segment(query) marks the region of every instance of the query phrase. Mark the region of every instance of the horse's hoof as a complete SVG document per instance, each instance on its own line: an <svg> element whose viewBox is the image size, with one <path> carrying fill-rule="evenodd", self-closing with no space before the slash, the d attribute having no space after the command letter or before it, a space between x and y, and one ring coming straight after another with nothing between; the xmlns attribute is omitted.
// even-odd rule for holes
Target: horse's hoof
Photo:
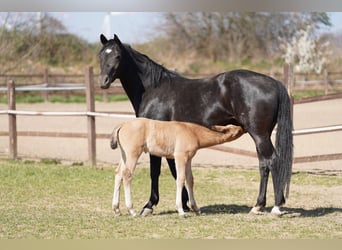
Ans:
<svg viewBox="0 0 342 250"><path fill-rule="evenodd" d="M114 214L118 216L122 215L121 214L121 213L119 208L113 208Z"/></svg>
<svg viewBox="0 0 342 250"><path fill-rule="evenodd" d="M260 215L264 213L261 211L261 207L257 206L253 207L250 211L249 214Z"/></svg>
<svg viewBox="0 0 342 250"><path fill-rule="evenodd" d="M281 209L277 206L274 206L271 211L271 214L277 216L281 216L285 214L287 212L283 212L279 210Z"/></svg>
<svg viewBox="0 0 342 250"><path fill-rule="evenodd" d="M184 213L179 213L179 217L182 218L186 218L189 216L187 214L183 212Z"/></svg>
<svg viewBox="0 0 342 250"><path fill-rule="evenodd" d="M152 215L153 211L153 209L151 208L145 208L141 211L140 215L143 217L147 217L146 216Z"/></svg>
<svg viewBox="0 0 342 250"><path fill-rule="evenodd" d="M201 215L201 210L200 209L196 211L195 210L196 215L199 215L197 216Z"/></svg>
<svg viewBox="0 0 342 250"><path fill-rule="evenodd" d="M185 204L184 206L183 204L183 211L186 212L190 212L190 208Z"/></svg>
<svg viewBox="0 0 342 250"><path fill-rule="evenodd" d="M136 213L134 210L135 209L128 209L129 214L133 217L136 217L137 214Z"/></svg>

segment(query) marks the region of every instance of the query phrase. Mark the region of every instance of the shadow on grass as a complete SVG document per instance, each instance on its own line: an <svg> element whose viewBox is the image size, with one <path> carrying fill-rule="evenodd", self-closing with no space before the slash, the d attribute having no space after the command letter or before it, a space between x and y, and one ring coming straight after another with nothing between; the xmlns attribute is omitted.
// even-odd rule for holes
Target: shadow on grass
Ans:
<svg viewBox="0 0 342 250"><path fill-rule="evenodd" d="M334 213L340 213L342 212L342 208L328 207L322 207L318 208L309 209L297 208L284 208L285 213L286 212L285 216L287 214L291 215L292 214L296 215L300 217L319 217Z"/></svg>
<svg viewBox="0 0 342 250"><path fill-rule="evenodd" d="M319 217L334 213L342 213L342 208L328 207L323 207L310 209L298 208L291 208L285 207L281 210L284 211L284 217ZM229 204L231 205L223 204L216 204L212 205L205 206L200 208L202 213L210 215L211 214L249 214L251 207L243 205L239 205ZM163 211L158 214L162 215L168 215L177 213L177 210L169 210L167 211ZM264 209L264 215L269 215L272 207L268 207Z"/></svg>
<svg viewBox="0 0 342 250"><path fill-rule="evenodd" d="M251 207L238 205L232 205L218 204L214 204L216 205L212 205L200 207L202 213L205 214L245 214L250 212ZM170 210L166 211L162 211L158 214L161 215L168 215L177 213L177 211L175 210Z"/></svg>
<svg viewBox="0 0 342 250"><path fill-rule="evenodd" d="M298 208L291 208L285 207L281 210L284 211L284 216L305 217L319 217L334 213L342 213L342 208L330 207L322 207L310 209ZM216 205L211 205L200 208L202 212L208 214L247 214L251 211L251 207L242 205L236 205L214 204ZM270 214L272 207L264 208L265 214Z"/></svg>
<svg viewBox="0 0 342 250"><path fill-rule="evenodd" d="M213 205L210 205L202 207L201 206L201 211L206 214L248 214L251 209L251 207L243 205L236 205L232 204L228 205L224 204L217 204Z"/></svg>

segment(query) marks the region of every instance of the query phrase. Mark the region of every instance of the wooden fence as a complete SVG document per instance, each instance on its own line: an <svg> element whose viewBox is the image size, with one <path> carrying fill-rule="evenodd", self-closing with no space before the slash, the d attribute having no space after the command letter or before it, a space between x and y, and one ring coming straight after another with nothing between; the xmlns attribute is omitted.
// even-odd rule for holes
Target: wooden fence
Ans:
<svg viewBox="0 0 342 250"><path fill-rule="evenodd" d="M59 89L57 88L65 88L64 95L68 96L70 91L75 91L77 87L84 86L84 74L51 74L47 68L40 74L0 74L0 90L6 88L7 83L11 80L15 82L16 86L27 87L27 90L34 87L37 88L42 88L42 90L38 91L43 97L45 102L49 100L49 93ZM293 73L292 93L304 91L308 89L318 89L323 90L324 95L326 95L337 92L342 93L342 72L331 72L324 70L322 74L297 73ZM104 101L108 101L108 95L113 94L124 94L124 91L119 81L117 81L107 90L103 91L99 87L95 87L96 94L102 95ZM282 79L286 78L285 72L262 72L277 79ZM191 78L210 77L210 74L183 74L186 76ZM94 73L94 82L97 82L100 76ZM49 87L48 91L44 91L44 87Z"/></svg>
<svg viewBox="0 0 342 250"><path fill-rule="evenodd" d="M90 67L85 69L84 78L85 82L85 86L82 86L76 90L85 90L86 94L86 98L87 112L47 112L25 111L20 111L16 110L16 92L28 90L32 91L32 88L15 88L15 81L9 80L7 83L8 110L4 110L0 111L0 115L8 115L9 124L9 128L8 132L0 132L0 136L9 136L9 157L14 159L17 158L17 136L38 136L59 137L82 138L88 138L88 155L89 163L96 166L96 138L108 138L108 134L96 134L95 116L108 117L117 117L134 118L134 114L110 113L99 113L95 112L94 89L94 76L92 67ZM38 132L24 132L26 131L17 132L17 123L16 119L17 115L62 116L85 116L87 119L87 133ZM342 153L337 154L319 155L315 155L295 158L294 161L296 163L331 160L342 159ZM299 130L293 131L294 136L318 133L325 133L335 131L342 131L342 125L335 125L337 126L332 126ZM291 97L291 93L294 85L294 80L293 67L288 64L284 66L284 83ZM213 149L250 157L256 157L256 153L251 151L243 150L220 145L211 147ZM56 87L45 87L44 89L40 88L36 88L36 91L43 91L56 90ZM70 90L70 88L65 87L58 90ZM341 98L342 96L335 95L331 98ZM292 112L294 102L292 98Z"/></svg>

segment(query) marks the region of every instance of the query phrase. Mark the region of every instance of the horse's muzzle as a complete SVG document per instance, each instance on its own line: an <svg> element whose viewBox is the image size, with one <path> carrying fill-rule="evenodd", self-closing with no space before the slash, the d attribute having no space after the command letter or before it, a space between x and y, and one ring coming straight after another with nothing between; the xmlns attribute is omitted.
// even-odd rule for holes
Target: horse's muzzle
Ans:
<svg viewBox="0 0 342 250"><path fill-rule="evenodd" d="M112 80L111 82L108 76L109 75L104 75L106 76L102 76L101 79L101 83L100 85L101 89L108 89L110 87Z"/></svg>

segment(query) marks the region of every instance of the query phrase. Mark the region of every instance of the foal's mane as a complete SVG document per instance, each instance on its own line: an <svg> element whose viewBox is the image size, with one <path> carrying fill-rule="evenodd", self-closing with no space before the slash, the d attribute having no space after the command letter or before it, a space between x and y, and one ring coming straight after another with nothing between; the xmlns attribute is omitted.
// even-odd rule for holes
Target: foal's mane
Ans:
<svg viewBox="0 0 342 250"><path fill-rule="evenodd" d="M137 66L138 74L143 77L144 77L143 81L145 86L146 83L148 85L144 87L156 87L160 86L162 82L162 78L165 77L169 81L171 81L171 78L176 77L181 77L177 72L173 71L172 71L157 63L144 54L141 53L134 49L129 45L127 44L123 44L123 46L128 54Z"/></svg>

